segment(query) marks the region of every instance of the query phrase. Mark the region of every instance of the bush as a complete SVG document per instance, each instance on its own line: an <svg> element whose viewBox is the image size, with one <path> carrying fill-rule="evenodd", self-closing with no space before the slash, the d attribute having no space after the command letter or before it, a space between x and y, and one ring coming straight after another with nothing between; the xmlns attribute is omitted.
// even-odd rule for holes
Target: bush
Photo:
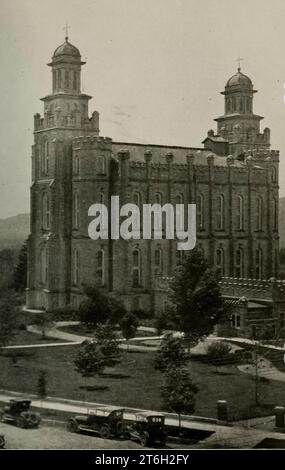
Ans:
<svg viewBox="0 0 285 470"><path fill-rule="evenodd" d="M189 356L186 352L181 338L174 337L172 334L167 334L162 340L159 348L155 356L154 363L154 368L163 371L170 367L180 367L186 364L189 358Z"/></svg>
<svg viewBox="0 0 285 470"><path fill-rule="evenodd" d="M206 357L209 363L210 363L216 366L227 364L233 360L234 360L234 356L231 352L231 346L225 343L217 341L212 342L207 348L207 352Z"/></svg>
<svg viewBox="0 0 285 470"><path fill-rule="evenodd" d="M95 326L99 324L104 324L108 322L113 325L119 322L122 317L126 314L126 309L121 301L113 296L107 294L95 287L89 286L85 286L85 292L86 298L81 303L79 307L79 317L81 322L89 326Z"/></svg>

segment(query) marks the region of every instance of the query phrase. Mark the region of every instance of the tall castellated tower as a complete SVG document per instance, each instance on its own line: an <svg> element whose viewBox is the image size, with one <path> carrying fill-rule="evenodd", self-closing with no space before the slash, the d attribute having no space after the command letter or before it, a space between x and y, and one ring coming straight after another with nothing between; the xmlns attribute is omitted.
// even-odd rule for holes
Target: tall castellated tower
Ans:
<svg viewBox="0 0 285 470"><path fill-rule="evenodd" d="M72 138L91 134L95 136L99 136L99 114L95 111L89 119L88 114L88 103L91 97L81 92L81 67L86 62L82 62L79 50L68 41L67 36L64 43L55 50L51 61L48 65L52 71L52 93L41 99L44 103L44 118L37 113L34 117L34 144L32 148L31 220L31 233L28 246L28 273L27 306L31 308L44 308L48 309L69 303L70 267L72 212Z"/></svg>

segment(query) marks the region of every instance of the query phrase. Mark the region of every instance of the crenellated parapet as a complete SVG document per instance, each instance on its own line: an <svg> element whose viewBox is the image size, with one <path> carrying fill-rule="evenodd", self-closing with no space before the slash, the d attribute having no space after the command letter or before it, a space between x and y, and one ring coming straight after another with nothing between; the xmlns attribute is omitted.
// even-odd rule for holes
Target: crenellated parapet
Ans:
<svg viewBox="0 0 285 470"><path fill-rule="evenodd" d="M268 280L260 279L250 279L246 278L244 279L228 277L223 277L219 283L223 296L238 297L244 296L250 299L259 299L269 301L273 301L273 300L285 302L285 280L276 280L274 277Z"/></svg>
<svg viewBox="0 0 285 470"><path fill-rule="evenodd" d="M75 137L72 142L72 146L73 150L80 150L82 149L87 150L98 149L98 148L112 151L112 139L108 137L94 136L78 136L80 137Z"/></svg>

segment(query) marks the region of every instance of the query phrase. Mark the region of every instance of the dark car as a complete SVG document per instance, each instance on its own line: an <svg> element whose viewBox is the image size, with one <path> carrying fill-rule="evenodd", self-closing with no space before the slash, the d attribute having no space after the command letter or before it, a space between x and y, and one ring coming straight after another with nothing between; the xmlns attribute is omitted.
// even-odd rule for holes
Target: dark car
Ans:
<svg viewBox="0 0 285 470"><path fill-rule="evenodd" d="M17 425L18 427L25 428L33 428L38 427L39 423L40 423L41 419L39 414L30 410L31 400L19 400L21 399L16 400L12 399L14 400L10 400L9 404L2 409L0 413L0 420L3 422L10 422Z"/></svg>
<svg viewBox="0 0 285 470"><path fill-rule="evenodd" d="M155 413L144 412L136 413L136 420L128 425L126 431L127 436L132 440L138 441L143 447L151 444L158 443L164 446L167 440L167 434L165 430L165 419L164 415Z"/></svg>
<svg viewBox="0 0 285 470"><path fill-rule="evenodd" d="M3 449L5 445L5 438L3 434L0 434L0 449Z"/></svg>
<svg viewBox="0 0 285 470"><path fill-rule="evenodd" d="M89 431L95 432L99 433L102 438L107 439L111 437L118 437L124 433L124 420L123 422L124 408L104 407L98 407L96 408L88 409L87 415L80 415L73 417L69 418L67 424L67 429L72 432Z"/></svg>

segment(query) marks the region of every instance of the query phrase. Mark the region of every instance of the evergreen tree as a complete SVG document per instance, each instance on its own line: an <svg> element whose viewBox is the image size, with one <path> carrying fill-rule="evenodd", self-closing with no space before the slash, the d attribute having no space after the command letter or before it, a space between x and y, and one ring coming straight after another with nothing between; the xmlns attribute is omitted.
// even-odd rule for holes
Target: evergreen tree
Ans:
<svg viewBox="0 0 285 470"><path fill-rule="evenodd" d="M186 364L188 359L189 359L189 355L185 352L185 348L183 344L183 340L181 338L175 337L171 334L167 334L162 340L159 349L158 349L155 357L154 364L155 368L162 371L166 370L169 366L176 367L180 367Z"/></svg>
<svg viewBox="0 0 285 470"><path fill-rule="evenodd" d="M185 337L190 341L192 345L197 344L200 338L208 335L213 332L214 325L217 324L225 310L225 306L222 297L219 286L217 272L210 268L201 251L195 248L181 265L177 269L171 284L170 299L172 306L172 320L177 329L185 333Z"/></svg>
<svg viewBox="0 0 285 470"><path fill-rule="evenodd" d="M13 276L12 285L15 290L20 291L24 291L27 286L27 242L25 242L22 246L21 250L19 255L18 262L14 271Z"/></svg>
<svg viewBox="0 0 285 470"><path fill-rule="evenodd" d="M165 372L163 385L161 389L161 393L163 408L167 411L177 413L179 418L179 430L181 426L181 414L192 414L195 410L196 395L198 391L198 387L192 380L187 370L182 367L169 367Z"/></svg>

